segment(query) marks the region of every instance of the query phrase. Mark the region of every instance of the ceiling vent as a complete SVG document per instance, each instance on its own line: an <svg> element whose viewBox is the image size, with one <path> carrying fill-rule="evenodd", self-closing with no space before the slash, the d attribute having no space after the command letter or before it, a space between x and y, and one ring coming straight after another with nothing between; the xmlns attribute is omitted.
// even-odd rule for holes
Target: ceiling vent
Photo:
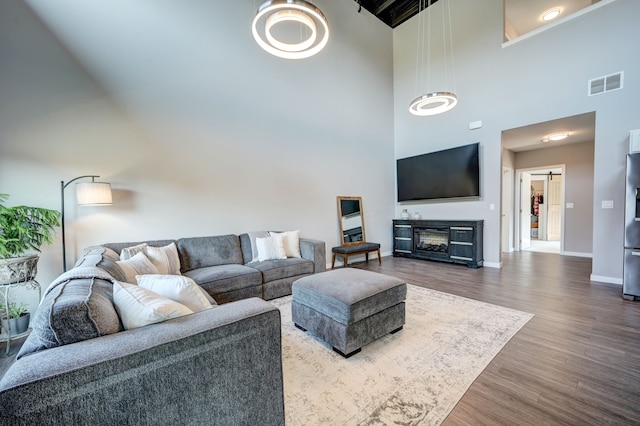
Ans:
<svg viewBox="0 0 640 426"><path fill-rule="evenodd" d="M592 96L616 90L623 89L623 80L624 72L621 71L617 73L606 76L595 78L588 81L588 96Z"/></svg>

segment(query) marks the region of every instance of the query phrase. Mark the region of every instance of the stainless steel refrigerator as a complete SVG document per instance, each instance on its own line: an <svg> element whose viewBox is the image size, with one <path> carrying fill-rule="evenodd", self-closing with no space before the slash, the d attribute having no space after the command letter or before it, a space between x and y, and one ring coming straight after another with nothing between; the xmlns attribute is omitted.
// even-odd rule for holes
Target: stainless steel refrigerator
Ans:
<svg viewBox="0 0 640 426"><path fill-rule="evenodd" d="M640 153L627 154L626 177L625 223L624 277L623 280L623 298L629 300L640 300Z"/></svg>

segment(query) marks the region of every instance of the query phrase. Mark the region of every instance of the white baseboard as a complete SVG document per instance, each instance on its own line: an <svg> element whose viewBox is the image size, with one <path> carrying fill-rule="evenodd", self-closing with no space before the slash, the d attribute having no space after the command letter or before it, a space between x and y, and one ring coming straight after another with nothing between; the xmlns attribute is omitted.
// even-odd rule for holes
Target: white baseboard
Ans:
<svg viewBox="0 0 640 426"><path fill-rule="evenodd" d="M589 253L573 252L564 251L560 253L563 255L568 256L580 257L591 258L593 257L592 253Z"/></svg>
<svg viewBox="0 0 640 426"><path fill-rule="evenodd" d="M618 278L602 276L598 276L591 273L590 280L593 281L607 283L620 285L624 284L622 278Z"/></svg>
<svg viewBox="0 0 640 426"><path fill-rule="evenodd" d="M483 261L483 266L493 268L501 268L502 264L501 262L491 262Z"/></svg>

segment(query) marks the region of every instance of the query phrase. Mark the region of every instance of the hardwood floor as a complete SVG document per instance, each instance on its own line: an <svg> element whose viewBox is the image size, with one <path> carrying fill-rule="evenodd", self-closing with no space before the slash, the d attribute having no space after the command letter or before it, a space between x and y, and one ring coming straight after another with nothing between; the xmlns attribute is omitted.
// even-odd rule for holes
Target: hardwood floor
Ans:
<svg viewBox="0 0 640 426"><path fill-rule="evenodd" d="M502 350L473 384L445 421L443 425L640 425L640 302L623 301L621 286L590 282L591 259L532 252L518 252L503 256L503 268L470 269L464 266L400 258L384 257L381 266L377 262L359 263L356 267L399 277L412 284L531 313L536 315Z"/></svg>

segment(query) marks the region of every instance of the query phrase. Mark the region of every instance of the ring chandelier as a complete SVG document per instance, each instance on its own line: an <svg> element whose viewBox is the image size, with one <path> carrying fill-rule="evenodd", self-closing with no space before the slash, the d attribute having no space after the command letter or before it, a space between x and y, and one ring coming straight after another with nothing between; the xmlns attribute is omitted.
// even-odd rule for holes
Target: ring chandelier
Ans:
<svg viewBox="0 0 640 426"><path fill-rule="evenodd" d="M431 48L430 44L431 18L433 11L432 5L435 1L429 0L419 0L418 30L416 64L416 92L422 81L422 77L426 72L423 68L425 56L424 50L426 46L426 55L427 69L426 74L430 77L431 73ZM433 91L417 97L409 104L409 113L418 116L427 116L440 114L450 110L455 107L458 101L457 97L453 91ZM453 86L455 86L455 75L452 34L451 21L450 0L442 7L442 36L444 47L443 73L445 77L445 83L448 83L448 74L447 63L450 63L453 75ZM449 31L448 40L446 32L447 27ZM425 13L428 21L425 23ZM429 79L427 86L430 86L430 78ZM427 41L423 41L426 35Z"/></svg>
<svg viewBox="0 0 640 426"><path fill-rule="evenodd" d="M271 54L286 59L302 59L315 55L325 47L329 38L329 29L326 17L322 11L307 1L299 0L273 0L264 2L259 8L252 24L252 34L259 46ZM283 28L292 24L299 24L301 41L297 42L284 41L276 36L278 27Z"/></svg>
<svg viewBox="0 0 640 426"><path fill-rule="evenodd" d="M411 102L410 107L410 112L414 115L421 116L436 115L447 111L455 107L457 103L457 98L455 94L451 92L433 92L418 97Z"/></svg>

